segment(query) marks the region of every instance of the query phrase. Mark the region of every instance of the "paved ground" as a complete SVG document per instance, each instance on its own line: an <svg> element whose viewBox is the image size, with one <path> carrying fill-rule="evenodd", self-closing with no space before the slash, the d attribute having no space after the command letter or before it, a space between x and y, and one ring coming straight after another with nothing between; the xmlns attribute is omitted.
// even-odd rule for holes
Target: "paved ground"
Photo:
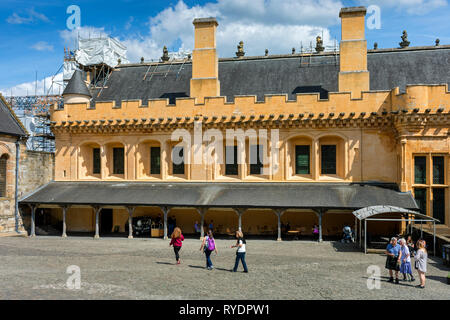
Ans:
<svg viewBox="0 0 450 320"><path fill-rule="evenodd" d="M97 241L87 237L58 238L60 237L41 237L33 238L0 238L0 299L242 299L426 299L450 299L450 288L446 283L446 277L449 271L438 259L429 261L429 270L426 290L416 289L409 283L402 282L398 285L386 283L385 257L377 254L365 255L352 249L351 245L332 242L285 241L280 243L270 240L249 240L247 244L247 261L250 273L242 273L242 265L237 273L230 273L235 258L234 250L228 247L235 242L231 240L217 240L219 255L213 256L214 270L210 271L204 269L204 255L199 252L200 241L186 238L181 254L183 264L175 265L173 252L166 241L159 239L139 239L103 238ZM69 290L66 286L67 275L66 268L71 265L78 265L81 270L81 290ZM367 286L367 267L374 264L381 268L381 289L369 290Z"/></svg>

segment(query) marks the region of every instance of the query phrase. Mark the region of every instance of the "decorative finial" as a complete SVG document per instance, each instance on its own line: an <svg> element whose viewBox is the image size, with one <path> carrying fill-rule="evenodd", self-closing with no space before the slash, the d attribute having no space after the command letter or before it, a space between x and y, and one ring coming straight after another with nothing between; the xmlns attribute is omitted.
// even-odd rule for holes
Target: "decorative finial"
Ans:
<svg viewBox="0 0 450 320"><path fill-rule="evenodd" d="M243 57L245 55L244 48L243 49L244 44L243 41L240 41L238 47L237 45L237 49L236 56L239 58Z"/></svg>
<svg viewBox="0 0 450 320"><path fill-rule="evenodd" d="M144 63L144 57L141 57L141 61L140 59L141 64Z"/></svg>
<svg viewBox="0 0 450 320"><path fill-rule="evenodd" d="M265 56L268 56L269 50L267 49L265 49Z"/></svg>
<svg viewBox="0 0 450 320"><path fill-rule="evenodd" d="M168 50L166 46L164 46L163 49L163 56L161 58L162 61L165 62L169 61L169 59Z"/></svg>
<svg viewBox="0 0 450 320"><path fill-rule="evenodd" d="M118 61L118 65L122 64L121 63L121 59L119 57Z"/></svg>
<svg viewBox="0 0 450 320"><path fill-rule="evenodd" d="M439 46L440 42L440 40L438 37L435 41L435 45L438 46Z"/></svg>
<svg viewBox="0 0 450 320"><path fill-rule="evenodd" d="M292 54L295 54L295 48L292 48Z"/></svg>
<svg viewBox="0 0 450 320"><path fill-rule="evenodd" d="M376 41L374 44L374 50L377 50L378 48L378 44Z"/></svg>
<svg viewBox="0 0 450 320"><path fill-rule="evenodd" d="M316 39L316 45L315 49L317 53L323 52L324 51L323 42L322 38L319 36L317 36Z"/></svg>
<svg viewBox="0 0 450 320"><path fill-rule="evenodd" d="M402 36L401 35L402 42L399 43L399 44L401 48L405 48L409 46L410 42L408 40L408 35L406 31L407 30L404 30Z"/></svg>

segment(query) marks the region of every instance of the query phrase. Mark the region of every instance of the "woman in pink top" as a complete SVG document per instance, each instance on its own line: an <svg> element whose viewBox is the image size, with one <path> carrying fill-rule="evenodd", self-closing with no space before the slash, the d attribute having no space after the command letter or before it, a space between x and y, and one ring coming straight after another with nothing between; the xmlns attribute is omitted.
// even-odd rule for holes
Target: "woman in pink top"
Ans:
<svg viewBox="0 0 450 320"><path fill-rule="evenodd" d="M184 236L183 236L180 228L178 227L176 227L173 232L171 236L171 241L169 245L169 246L173 245L173 248L174 250L177 263L178 264L180 264L180 261L179 252L182 246L182 241L184 241Z"/></svg>

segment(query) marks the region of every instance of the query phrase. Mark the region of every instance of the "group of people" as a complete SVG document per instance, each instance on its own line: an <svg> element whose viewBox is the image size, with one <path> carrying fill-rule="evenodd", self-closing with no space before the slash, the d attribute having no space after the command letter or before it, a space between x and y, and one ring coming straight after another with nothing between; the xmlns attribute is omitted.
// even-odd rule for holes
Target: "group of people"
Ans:
<svg viewBox="0 0 450 320"><path fill-rule="evenodd" d="M394 282L399 285L398 273L400 272L403 276L403 280L412 282L415 281L411 264L411 257L414 257L414 267L417 271L419 276L420 284L415 287L421 288L425 288L425 274L427 271L427 257L428 259L425 240L420 239L414 244L411 236L408 236L406 240L403 238L397 239L397 237L392 237L386 249L387 258L385 267L389 270L390 278L388 282ZM394 272L395 274L395 281L394 278Z"/></svg>
<svg viewBox="0 0 450 320"><path fill-rule="evenodd" d="M236 240L236 244L231 246L231 248L237 248L236 252L236 256L234 268L230 271L236 272L239 266L239 262L242 262L243 267L245 273L248 273L248 270L245 259L246 249L246 241L242 232L240 231L235 231ZM217 246L216 246L214 237L212 229L209 229L206 236L203 238L200 250L204 252L206 260L206 268L211 271L214 267L211 258L211 253L214 252L218 254ZM180 228L176 226L171 235L171 240L168 246L173 246L177 265L181 263L179 252L182 246L182 241L184 241L184 237Z"/></svg>

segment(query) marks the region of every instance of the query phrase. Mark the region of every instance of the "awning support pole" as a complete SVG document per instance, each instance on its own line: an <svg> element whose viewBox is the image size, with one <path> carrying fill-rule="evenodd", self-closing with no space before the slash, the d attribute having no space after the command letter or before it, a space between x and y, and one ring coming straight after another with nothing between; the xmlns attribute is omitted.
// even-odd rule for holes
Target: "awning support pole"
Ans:
<svg viewBox="0 0 450 320"><path fill-rule="evenodd" d="M360 219L359 222L359 247L362 248L362 223Z"/></svg>
<svg viewBox="0 0 450 320"><path fill-rule="evenodd" d="M367 253L367 220L363 220L365 221L364 224L364 251L366 255Z"/></svg>
<svg viewBox="0 0 450 320"><path fill-rule="evenodd" d="M127 210L129 215L128 219L129 231L128 239L133 239L133 235L132 220L132 216L135 210L135 207L127 207Z"/></svg>
<svg viewBox="0 0 450 320"><path fill-rule="evenodd" d="M421 219L421 239L423 239L423 223Z"/></svg>
<svg viewBox="0 0 450 320"><path fill-rule="evenodd" d="M62 238L66 238L67 237L66 230L67 230L66 225L66 215L68 207L69 206L62 206L63 222Z"/></svg>
<svg viewBox="0 0 450 320"><path fill-rule="evenodd" d="M433 221L433 255L436 256L436 232L435 221Z"/></svg>

